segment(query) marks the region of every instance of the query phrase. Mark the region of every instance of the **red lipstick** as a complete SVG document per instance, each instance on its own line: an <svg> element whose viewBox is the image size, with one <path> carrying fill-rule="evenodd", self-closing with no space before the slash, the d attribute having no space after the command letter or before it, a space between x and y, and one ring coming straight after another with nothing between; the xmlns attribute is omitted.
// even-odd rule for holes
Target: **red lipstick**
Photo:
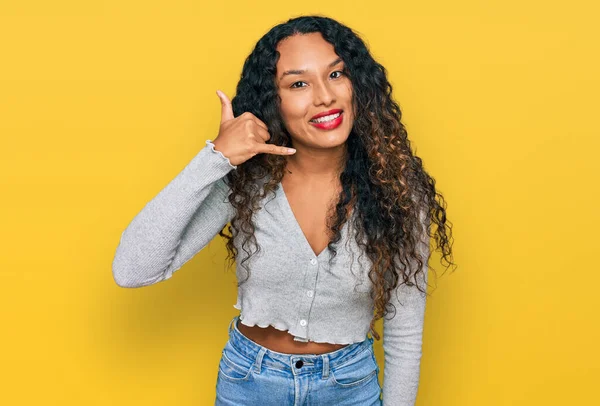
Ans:
<svg viewBox="0 0 600 406"><path fill-rule="evenodd" d="M340 109L334 109L324 112L320 113L314 116L311 120L330 115L337 114L339 113L338 117L331 120L320 122L309 121L310 124L320 129L327 130L335 129L342 123L343 119L343 111Z"/></svg>
<svg viewBox="0 0 600 406"><path fill-rule="evenodd" d="M333 110L326 111L318 114L312 117L311 120L313 120L321 117L338 113L343 111L340 109L331 109Z"/></svg>

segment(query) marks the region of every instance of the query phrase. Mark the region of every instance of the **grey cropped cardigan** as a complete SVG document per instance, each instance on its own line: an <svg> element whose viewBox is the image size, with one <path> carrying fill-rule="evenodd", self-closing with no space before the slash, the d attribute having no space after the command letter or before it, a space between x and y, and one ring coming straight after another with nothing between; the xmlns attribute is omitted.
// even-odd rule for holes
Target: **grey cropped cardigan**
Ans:
<svg viewBox="0 0 600 406"><path fill-rule="evenodd" d="M240 310L240 322L246 325L271 326L292 334L295 340L347 344L363 341L367 338L374 307L370 294L372 284L366 274L372 264L356 243L351 221L347 221L341 231L342 237L333 266L329 266L330 251L327 247L317 255L310 246L294 216L283 189L280 184L274 198L267 196L254 218L256 240L262 249L246 263L251 270L250 277L238 289L235 308ZM223 178L236 167L207 140L205 145L173 180L166 185L132 220L122 233L112 264L113 278L119 286L131 288L151 285L168 279L201 250L233 219L234 210L227 198L229 190ZM391 299L396 309L394 317L386 316L383 321L384 372L383 404L387 406L412 406L415 402L418 388L426 296L414 287L400 285ZM238 248L237 265L247 254L240 246L240 241L233 240ZM237 277L247 279L247 273L237 266ZM428 259L430 244L423 242L422 249ZM427 282L427 263L420 284Z"/></svg>

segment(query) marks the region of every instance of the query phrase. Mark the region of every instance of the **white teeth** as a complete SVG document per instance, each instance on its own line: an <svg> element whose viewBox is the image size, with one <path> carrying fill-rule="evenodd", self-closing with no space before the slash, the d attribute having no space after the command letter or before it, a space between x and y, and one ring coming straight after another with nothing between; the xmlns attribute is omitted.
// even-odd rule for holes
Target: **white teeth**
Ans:
<svg viewBox="0 0 600 406"><path fill-rule="evenodd" d="M322 117L321 117L317 119L311 120L309 121L320 123L333 120L341 115L341 113L342 112L338 113Z"/></svg>

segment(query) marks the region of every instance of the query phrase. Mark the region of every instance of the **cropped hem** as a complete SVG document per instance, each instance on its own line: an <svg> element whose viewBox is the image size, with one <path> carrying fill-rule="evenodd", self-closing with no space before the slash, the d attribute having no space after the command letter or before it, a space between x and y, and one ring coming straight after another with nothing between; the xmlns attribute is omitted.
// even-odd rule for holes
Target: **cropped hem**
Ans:
<svg viewBox="0 0 600 406"><path fill-rule="evenodd" d="M222 152L216 150L215 147L214 142L213 144L212 140L207 140L206 143L209 147L212 152L217 154L221 156L221 158L227 162L230 166L231 168L236 169L237 169L237 166L232 164L231 163L228 157L224 156Z"/></svg>
<svg viewBox="0 0 600 406"><path fill-rule="evenodd" d="M313 335L309 334L307 338L310 342L321 343L338 344L347 345L363 341L368 338L367 333L362 337L356 337L352 338L344 337L340 337L331 339L326 337ZM257 326L264 328L271 326L278 330L287 332L292 335L295 335L290 330L286 323L278 321L262 322L256 319L252 319L244 318L240 313L240 322L248 327Z"/></svg>

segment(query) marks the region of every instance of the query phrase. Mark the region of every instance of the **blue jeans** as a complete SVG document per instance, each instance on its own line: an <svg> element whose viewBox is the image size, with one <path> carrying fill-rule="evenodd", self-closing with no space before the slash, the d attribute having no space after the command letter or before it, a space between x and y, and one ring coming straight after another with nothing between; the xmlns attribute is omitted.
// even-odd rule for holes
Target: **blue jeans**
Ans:
<svg viewBox="0 0 600 406"><path fill-rule="evenodd" d="M381 389L378 379L379 368L373 350L373 339L367 336L364 341L351 344L337 350L321 354L288 354L273 351L254 342L242 334L236 324L240 316L235 316L229 326L229 339L223 350L220 362L216 387L216 406L232 405L271 406L298 406L302 405L319 406L347 406L352 405L369 406L382 404L380 399Z"/></svg>

